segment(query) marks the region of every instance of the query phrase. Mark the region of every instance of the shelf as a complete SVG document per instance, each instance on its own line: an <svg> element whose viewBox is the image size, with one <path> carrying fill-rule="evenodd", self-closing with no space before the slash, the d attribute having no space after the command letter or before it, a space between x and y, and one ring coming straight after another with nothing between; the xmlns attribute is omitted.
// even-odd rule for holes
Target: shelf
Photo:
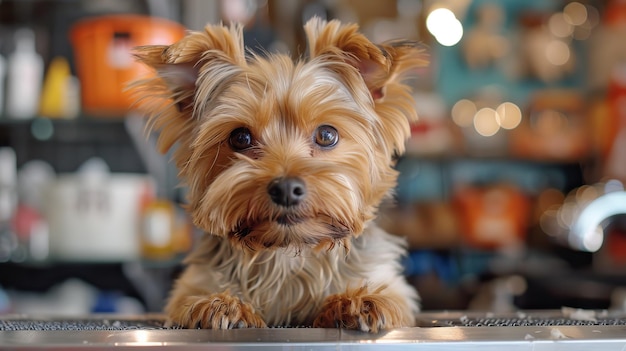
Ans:
<svg viewBox="0 0 626 351"><path fill-rule="evenodd" d="M27 162L33 160L42 160L48 162L58 173L72 172L76 171L80 165L90 158L95 157L101 157L106 161L112 172L146 173L143 161L139 154L129 133L124 118L98 118L87 116L82 116L75 119L59 119L37 118L26 120L9 120L5 118L0 120L0 146L9 146L15 150L17 157L17 166L20 167Z"/></svg>

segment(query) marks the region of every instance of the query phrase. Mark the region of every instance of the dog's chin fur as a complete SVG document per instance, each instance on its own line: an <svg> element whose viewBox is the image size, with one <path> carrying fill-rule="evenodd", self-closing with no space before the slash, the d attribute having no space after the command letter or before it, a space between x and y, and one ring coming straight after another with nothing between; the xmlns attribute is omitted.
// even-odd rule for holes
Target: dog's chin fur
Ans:
<svg viewBox="0 0 626 351"><path fill-rule="evenodd" d="M267 58L245 53L241 26L207 26L203 32L192 32L174 45L137 47L136 58L155 69L157 75L134 83L131 87L151 116L150 127L160 133L159 146L163 153L176 144L174 158L188 192L188 210L196 226L206 233L185 262L188 267L176 283L166 307L171 324L186 327L222 328L303 325L349 328L370 331L413 325L413 315L418 311L417 294L404 280L398 261L405 251L401 240L378 229L373 222L380 203L389 196L396 183L395 158L404 152L404 144L410 133L409 122L417 117L409 88L402 81L408 73L425 63L418 45L404 40L374 45L353 26L314 19L305 24L309 57L295 62L286 55L268 54ZM283 203L271 196L268 186L276 179L297 179L303 190L295 203ZM317 128L329 126L336 131L337 142L326 145ZM233 134L244 128L245 134Z"/></svg>
<svg viewBox="0 0 626 351"><path fill-rule="evenodd" d="M287 213L274 218L268 218L248 221L243 223L228 235L234 246L240 244L242 248L254 251L277 248L299 250L306 248L331 248L337 243L341 243L351 235L349 228L344 224L327 215L320 214L309 217L302 215Z"/></svg>

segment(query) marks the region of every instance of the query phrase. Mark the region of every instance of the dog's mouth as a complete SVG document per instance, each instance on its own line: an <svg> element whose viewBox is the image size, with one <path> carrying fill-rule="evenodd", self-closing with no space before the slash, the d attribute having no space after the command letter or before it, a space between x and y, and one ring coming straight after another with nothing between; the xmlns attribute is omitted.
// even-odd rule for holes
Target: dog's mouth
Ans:
<svg viewBox="0 0 626 351"><path fill-rule="evenodd" d="M293 245L300 246L316 246L323 242L336 242L344 239L352 233L350 226L328 215L322 214L314 216L303 216L291 213L286 213L275 217L255 220L249 220L239 224L230 234L231 238L239 241L247 247L251 249L270 248L285 248Z"/></svg>
<svg viewBox="0 0 626 351"><path fill-rule="evenodd" d="M240 232L242 227L244 233L249 233L256 229L263 230L269 230L271 226L275 225L279 229L289 230L297 226L315 218L315 217L300 215L293 213L284 213L273 217L263 218L252 220L248 220L240 225L235 232Z"/></svg>
<svg viewBox="0 0 626 351"><path fill-rule="evenodd" d="M294 226L303 222L307 220L307 218L305 217L295 215L291 214L284 214L279 216L275 219L275 223L276 223L281 226Z"/></svg>

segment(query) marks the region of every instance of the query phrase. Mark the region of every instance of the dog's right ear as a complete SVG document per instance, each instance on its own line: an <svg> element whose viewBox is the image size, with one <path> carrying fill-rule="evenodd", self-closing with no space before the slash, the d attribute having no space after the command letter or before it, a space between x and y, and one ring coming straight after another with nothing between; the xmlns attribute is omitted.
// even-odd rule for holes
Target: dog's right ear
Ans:
<svg viewBox="0 0 626 351"><path fill-rule="evenodd" d="M156 75L131 83L130 89L139 102L141 110L146 110L151 119L150 128L161 131L159 139L159 150L164 153L176 142L187 137L196 114L201 114L207 104L218 92L223 83L238 72L246 63L242 29L240 25L223 26L219 25L207 25L203 31L190 33L179 41L171 45L156 45L142 46L135 48L133 53L136 59L155 70Z"/></svg>

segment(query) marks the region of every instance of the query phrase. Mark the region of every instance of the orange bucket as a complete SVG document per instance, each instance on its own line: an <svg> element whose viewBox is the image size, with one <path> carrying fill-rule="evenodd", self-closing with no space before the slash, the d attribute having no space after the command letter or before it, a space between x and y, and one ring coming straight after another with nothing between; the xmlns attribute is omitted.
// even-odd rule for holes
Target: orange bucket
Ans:
<svg viewBox="0 0 626 351"><path fill-rule="evenodd" d="M134 101L129 91L125 91L126 86L130 81L150 74L149 68L135 61L131 53L133 47L143 45L169 45L181 39L185 33L185 29L182 25L165 19L141 15L108 15L90 18L79 21L70 29L70 38L74 52L77 74L81 84L81 97L83 111L88 115L106 117L122 117L132 108Z"/></svg>

